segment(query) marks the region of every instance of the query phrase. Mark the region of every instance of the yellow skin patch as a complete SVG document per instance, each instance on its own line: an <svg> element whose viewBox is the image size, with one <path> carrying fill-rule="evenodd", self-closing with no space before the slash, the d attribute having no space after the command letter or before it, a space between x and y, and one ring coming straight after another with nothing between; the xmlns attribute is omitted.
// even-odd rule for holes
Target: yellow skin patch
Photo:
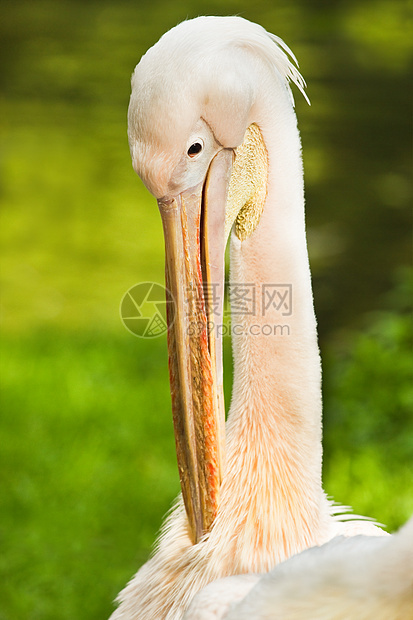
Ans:
<svg viewBox="0 0 413 620"><path fill-rule="evenodd" d="M251 124L246 131L243 143L237 149L228 192L225 221L225 234L227 239L235 221L235 232L238 238L242 241L248 238L258 225L264 206L267 190L268 164L268 155L261 132L256 124Z"/></svg>

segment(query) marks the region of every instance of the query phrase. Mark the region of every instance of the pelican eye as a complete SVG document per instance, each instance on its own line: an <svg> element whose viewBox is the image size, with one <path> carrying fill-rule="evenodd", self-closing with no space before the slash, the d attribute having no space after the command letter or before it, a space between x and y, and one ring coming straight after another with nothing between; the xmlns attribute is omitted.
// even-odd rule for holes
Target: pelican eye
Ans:
<svg viewBox="0 0 413 620"><path fill-rule="evenodd" d="M187 152L187 155L191 158L193 158L201 152L203 148L203 144L199 141L194 142L189 148Z"/></svg>

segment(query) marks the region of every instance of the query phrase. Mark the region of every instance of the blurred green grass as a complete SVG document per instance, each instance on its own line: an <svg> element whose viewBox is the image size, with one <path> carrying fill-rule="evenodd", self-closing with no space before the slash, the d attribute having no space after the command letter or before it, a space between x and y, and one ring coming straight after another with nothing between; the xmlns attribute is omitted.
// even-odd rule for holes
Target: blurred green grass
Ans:
<svg viewBox="0 0 413 620"><path fill-rule="evenodd" d="M118 305L125 291L139 281L163 282L163 239L156 204L132 172L126 137L126 115L130 75L141 54L166 30L189 15L240 13L282 36L296 53L309 86L312 109L296 96L306 172L308 237L324 364L325 436L324 478L326 491L340 502L352 505L356 513L371 515L394 530L413 512L413 452L411 323L408 317L412 296L408 271L394 285L400 266L411 259L411 179L410 110L407 98L412 51L403 2L396 0L333 2L241 2L138 2L23 1L2 3L4 19L0 21L0 125L2 136L0 159L2 320L0 453L2 488L0 499L0 620L107 618L115 595L147 557L165 513L179 490L171 420L165 337L143 342L122 329ZM228 405L231 386L230 342L226 342L226 399Z"/></svg>
<svg viewBox="0 0 413 620"><path fill-rule="evenodd" d="M413 270L402 270L391 295L393 311L372 313L365 318L365 327L362 332L347 334L345 342L329 348L324 360L327 371L324 376L324 482L326 490L338 501L347 502L349 498L356 514L365 514L383 523L390 532L401 526L413 513L413 366L412 361L413 323L412 318Z"/></svg>
<svg viewBox="0 0 413 620"><path fill-rule="evenodd" d="M1 442L2 493L1 498L2 532L2 577L0 618L88 618L109 615L112 600L134 568L146 559L162 515L168 509L172 497L178 492L169 398L165 340L148 343L135 339L126 333L116 337L101 333L55 332L47 331L22 339L4 338L1 374L3 384Z"/></svg>

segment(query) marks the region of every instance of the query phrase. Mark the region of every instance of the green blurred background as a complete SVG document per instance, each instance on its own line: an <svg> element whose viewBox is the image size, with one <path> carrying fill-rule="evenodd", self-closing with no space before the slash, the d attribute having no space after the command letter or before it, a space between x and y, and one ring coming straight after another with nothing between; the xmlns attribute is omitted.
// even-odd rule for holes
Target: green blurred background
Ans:
<svg viewBox="0 0 413 620"><path fill-rule="evenodd" d="M345 0L168 1L2 0L1 4L1 144L2 408L0 430L1 487L0 502L0 620L103 619L109 615L115 595L147 557L164 514L179 490L170 411L165 337L149 341L135 338L120 323L118 307L125 291L139 281L163 282L163 238L156 204L131 169L126 136L126 115L132 70L145 50L178 21L202 14L240 14L282 37L295 51L308 84L311 109L295 91L304 152L309 247L324 369L325 431L324 481L327 493L362 514L372 515L393 531L413 513L413 452L411 322L411 121L412 15L407 3L396 0ZM226 341L226 401L230 394L230 346Z"/></svg>

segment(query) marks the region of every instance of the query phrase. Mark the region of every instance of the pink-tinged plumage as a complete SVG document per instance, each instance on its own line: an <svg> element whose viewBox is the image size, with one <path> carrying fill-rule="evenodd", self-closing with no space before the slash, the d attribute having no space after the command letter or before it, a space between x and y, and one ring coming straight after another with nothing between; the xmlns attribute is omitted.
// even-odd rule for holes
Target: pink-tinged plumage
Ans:
<svg viewBox="0 0 413 620"><path fill-rule="evenodd" d="M183 192L203 183L212 160L222 149L236 152L252 123L260 129L268 156L268 179L264 208L254 232L241 241L233 230L230 237L231 268L230 279L233 286L253 282L256 292L254 315L232 313L234 376L232 400L226 427L226 441L218 508L212 527L195 545L181 497L166 520L153 555L121 593L112 620L180 620L197 592L213 581L233 575L268 572L279 563L312 546L324 544L336 535L381 535L385 533L368 520L350 520L326 498L321 483L321 373L305 232L303 180L300 143L289 80L303 90L303 79L288 58L286 44L257 25L238 17L204 17L182 23L169 32L145 54L134 72L129 113L129 137L133 166L164 209ZM292 311L286 317L274 306L265 308L261 294L263 285L288 284L292 292ZM194 162L187 157L188 146L200 137L205 151ZM263 326L288 325L288 329L269 336Z"/></svg>
<svg viewBox="0 0 413 620"><path fill-rule="evenodd" d="M185 615L183 620L281 620L403 620L413 617L413 517L400 531L390 537L361 536L337 537L320 547L312 547L278 565L264 576L251 574L229 577L211 583L195 597Z"/></svg>

